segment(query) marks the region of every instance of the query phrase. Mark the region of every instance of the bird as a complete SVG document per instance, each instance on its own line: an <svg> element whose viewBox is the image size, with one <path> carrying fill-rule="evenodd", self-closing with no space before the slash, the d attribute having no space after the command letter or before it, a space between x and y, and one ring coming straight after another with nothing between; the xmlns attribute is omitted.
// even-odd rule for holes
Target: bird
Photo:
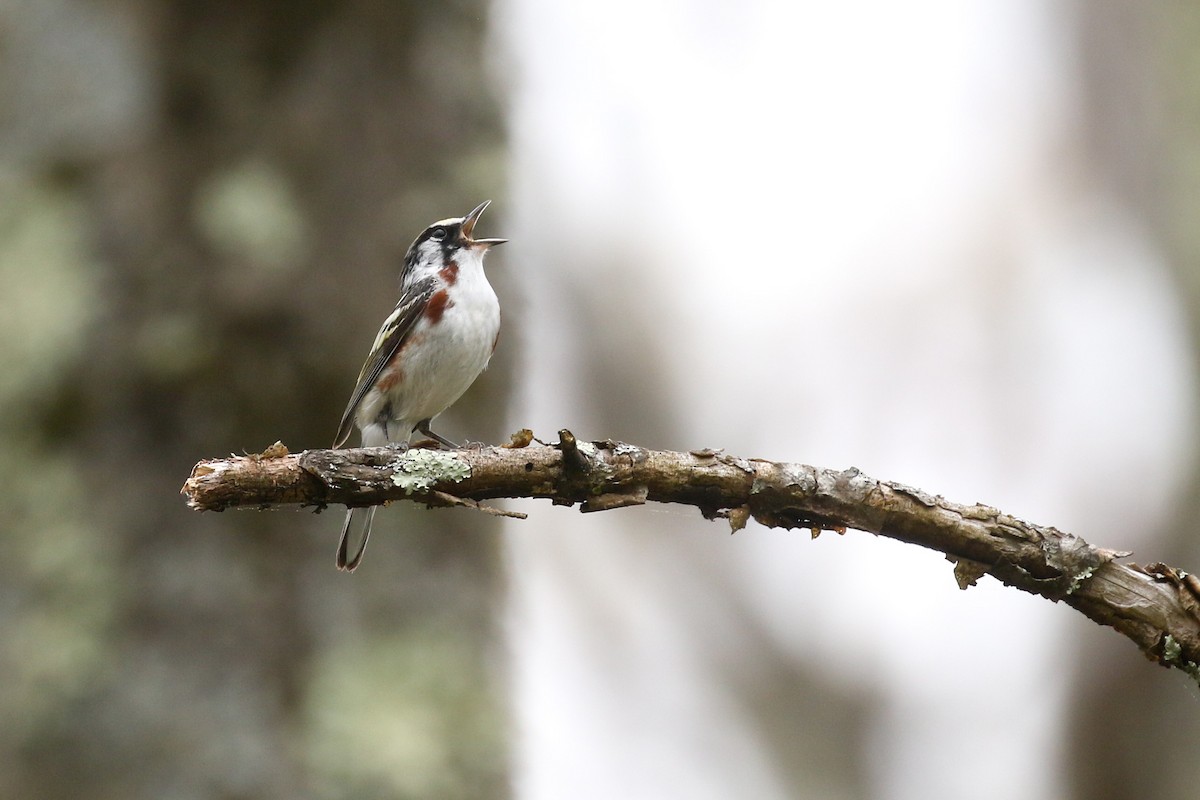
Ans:
<svg viewBox="0 0 1200 800"><path fill-rule="evenodd" d="M402 263L400 300L380 328L341 419L333 447L342 448L356 426L361 432L362 447L390 445L405 449L416 431L448 448L457 449L459 445L431 430L431 421L460 398L488 365L498 340L501 318L499 301L484 272L483 259L491 248L508 240L497 238L473 238L475 226L491 200L481 203L464 217L444 219L429 225L409 247ZM360 564L371 530L376 506L349 509L341 533L336 560L337 569L352 573Z"/></svg>

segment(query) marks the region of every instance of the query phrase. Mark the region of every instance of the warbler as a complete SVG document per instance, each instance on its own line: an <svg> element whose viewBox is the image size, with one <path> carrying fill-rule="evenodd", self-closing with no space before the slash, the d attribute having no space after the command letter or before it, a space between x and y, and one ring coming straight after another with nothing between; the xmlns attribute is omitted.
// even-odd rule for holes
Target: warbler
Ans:
<svg viewBox="0 0 1200 800"><path fill-rule="evenodd" d="M485 274L482 261L490 248L508 241L500 238L473 239L474 228L490 201L483 202L464 217L441 220L427 227L410 246L403 260L400 300L379 330L340 423L333 447L342 447L356 425L364 447L394 445L405 448L416 431L454 450L458 445L431 430L431 420L458 400L488 365L498 339L501 317L498 299ZM349 509L341 533L336 559L337 568L353 572L361 561L370 533L376 506Z"/></svg>

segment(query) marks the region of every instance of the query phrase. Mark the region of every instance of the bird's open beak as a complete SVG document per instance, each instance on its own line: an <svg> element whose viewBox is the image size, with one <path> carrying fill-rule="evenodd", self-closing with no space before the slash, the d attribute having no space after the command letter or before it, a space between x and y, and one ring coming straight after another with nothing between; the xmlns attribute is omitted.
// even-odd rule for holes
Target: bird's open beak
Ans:
<svg viewBox="0 0 1200 800"><path fill-rule="evenodd" d="M489 200L483 202L473 210L465 217L461 227L462 236L466 241L469 246L487 248L496 245L504 243L509 240L500 238L478 239L473 239L472 234L477 221L484 211L489 205L491 201Z"/></svg>

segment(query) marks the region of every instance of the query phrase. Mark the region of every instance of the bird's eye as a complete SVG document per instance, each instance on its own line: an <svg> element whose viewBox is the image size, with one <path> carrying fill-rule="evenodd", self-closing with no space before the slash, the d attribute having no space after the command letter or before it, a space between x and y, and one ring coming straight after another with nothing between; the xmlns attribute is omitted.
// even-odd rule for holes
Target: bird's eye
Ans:
<svg viewBox="0 0 1200 800"><path fill-rule="evenodd" d="M430 236L433 240L438 241L445 239L447 232L445 228L441 227L437 227L431 232Z"/></svg>

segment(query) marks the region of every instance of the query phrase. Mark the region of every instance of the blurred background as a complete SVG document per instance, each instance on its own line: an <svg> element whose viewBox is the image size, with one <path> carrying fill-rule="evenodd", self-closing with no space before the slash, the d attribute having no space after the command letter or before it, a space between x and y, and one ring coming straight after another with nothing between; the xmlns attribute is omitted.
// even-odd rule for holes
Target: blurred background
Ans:
<svg viewBox="0 0 1200 800"><path fill-rule="evenodd" d="M1200 281L1200 9L1183 3L1025 0L692 3L618 0L599 6L532 0L448 3L0 0L0 527L8 555L0 564L0 796L51 798L728 798L1191 798L1200 779L1200 690L1076 613L985 580L961 593L940 556L857 532L819 538L752 526L736 536L690 509L649 507L592 515L522 500L527 522L395 506L380 514L368 560L352 577L332 568L341 510L192 514L177 493L195 461L283 442L294 451L327 446L376 329L394 304L400 255L424 225L494 199L480 230L513 240L488 260L506 320L493 366L438 427L453 439L499 441L520 427L676 449L723 447L735 454L861 470L1074 532L1097 544L1196 569L1195 362Z"/></svg>

